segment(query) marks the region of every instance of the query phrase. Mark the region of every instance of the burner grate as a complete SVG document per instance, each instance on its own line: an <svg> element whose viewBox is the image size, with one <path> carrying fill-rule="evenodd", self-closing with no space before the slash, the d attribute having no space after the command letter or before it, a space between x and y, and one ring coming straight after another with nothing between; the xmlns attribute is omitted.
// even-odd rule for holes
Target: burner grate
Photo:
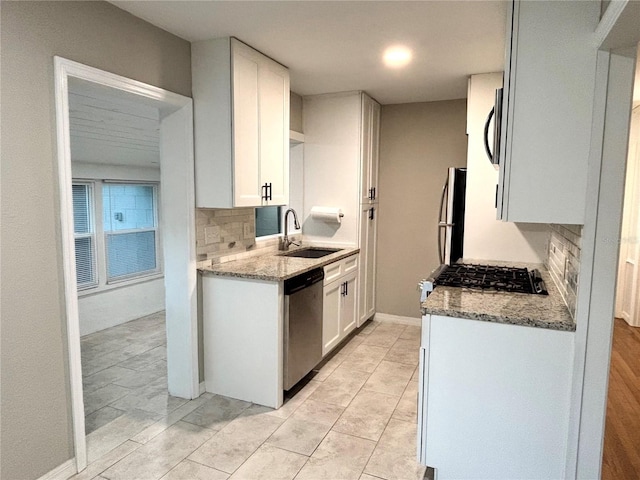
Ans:
<svg viewBox="0 0 640 480"><path fill-rule="evenodd" d="M435 285L447 286L485 290L491 290L531 294L536 293L547 294L544 284L536 270L530 271L526 268L468 264L458 264L445 267L436 280Z"/></svg>

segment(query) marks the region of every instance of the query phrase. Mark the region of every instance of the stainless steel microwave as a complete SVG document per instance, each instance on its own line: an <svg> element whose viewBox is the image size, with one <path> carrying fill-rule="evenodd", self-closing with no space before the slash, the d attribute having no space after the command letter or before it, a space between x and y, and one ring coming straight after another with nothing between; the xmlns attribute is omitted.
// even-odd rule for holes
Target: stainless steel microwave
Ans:
<svg viewBox="0 0 640 480"><path fill-rule="evenodd" d="M502 120L503 92L503 88L496 89L494 106L489 113L486 120L484 130L484 144L486 153L492 164L497 167L500 163L500 145ZM490 125L493 118L494 129L492 141L490 142L489 137Z"/></svg>

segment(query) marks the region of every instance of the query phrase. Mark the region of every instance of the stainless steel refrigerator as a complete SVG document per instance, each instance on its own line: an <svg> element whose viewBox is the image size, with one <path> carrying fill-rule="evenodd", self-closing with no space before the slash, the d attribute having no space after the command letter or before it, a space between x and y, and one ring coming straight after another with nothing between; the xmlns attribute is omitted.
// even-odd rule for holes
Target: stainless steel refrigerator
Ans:
<svg viewBox="0 0 640 480"><path fill-rule="evenodd" d="M442 190L442 194L440 204L438 230L438 246L440 265L455 263L458 259L463 258L465 201L466 180L467 168L448 168L447 177Z"/></svg>

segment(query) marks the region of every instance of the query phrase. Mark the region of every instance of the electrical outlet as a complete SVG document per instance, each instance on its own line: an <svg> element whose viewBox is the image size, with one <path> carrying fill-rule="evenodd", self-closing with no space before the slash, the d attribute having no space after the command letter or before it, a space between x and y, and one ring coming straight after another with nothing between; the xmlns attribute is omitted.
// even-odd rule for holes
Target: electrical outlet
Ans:
<svg viewBox="0 0 640 480"><path fill-rule="evenodd" d="M244 234L243 235L246 240L249 237L254 236L254 229L250 222L245 222L243 225L243 230Z"/></svg>
<svg viewBox="0 0 640 480"><path fill-rule="evenodd" d="M220 228L221 227L217 226L204 227L205 240L205 244L219 243L221 239L220 234Z"/></svg>

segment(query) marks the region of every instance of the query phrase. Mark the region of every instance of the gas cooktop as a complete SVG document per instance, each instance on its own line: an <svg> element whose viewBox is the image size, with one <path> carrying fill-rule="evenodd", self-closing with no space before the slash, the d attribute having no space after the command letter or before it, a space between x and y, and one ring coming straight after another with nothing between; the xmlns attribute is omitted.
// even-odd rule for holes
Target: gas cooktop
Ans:
<svg viewBox="0 0 640 480"><path fill-rule="evenodd" d="M548 295L544 282L536 269L530 270L524 268L469 264L446 265L439 273L434 282L434 286L443 286L458 287L484 290L507 291L505 292L536 294Z"/></svg>

